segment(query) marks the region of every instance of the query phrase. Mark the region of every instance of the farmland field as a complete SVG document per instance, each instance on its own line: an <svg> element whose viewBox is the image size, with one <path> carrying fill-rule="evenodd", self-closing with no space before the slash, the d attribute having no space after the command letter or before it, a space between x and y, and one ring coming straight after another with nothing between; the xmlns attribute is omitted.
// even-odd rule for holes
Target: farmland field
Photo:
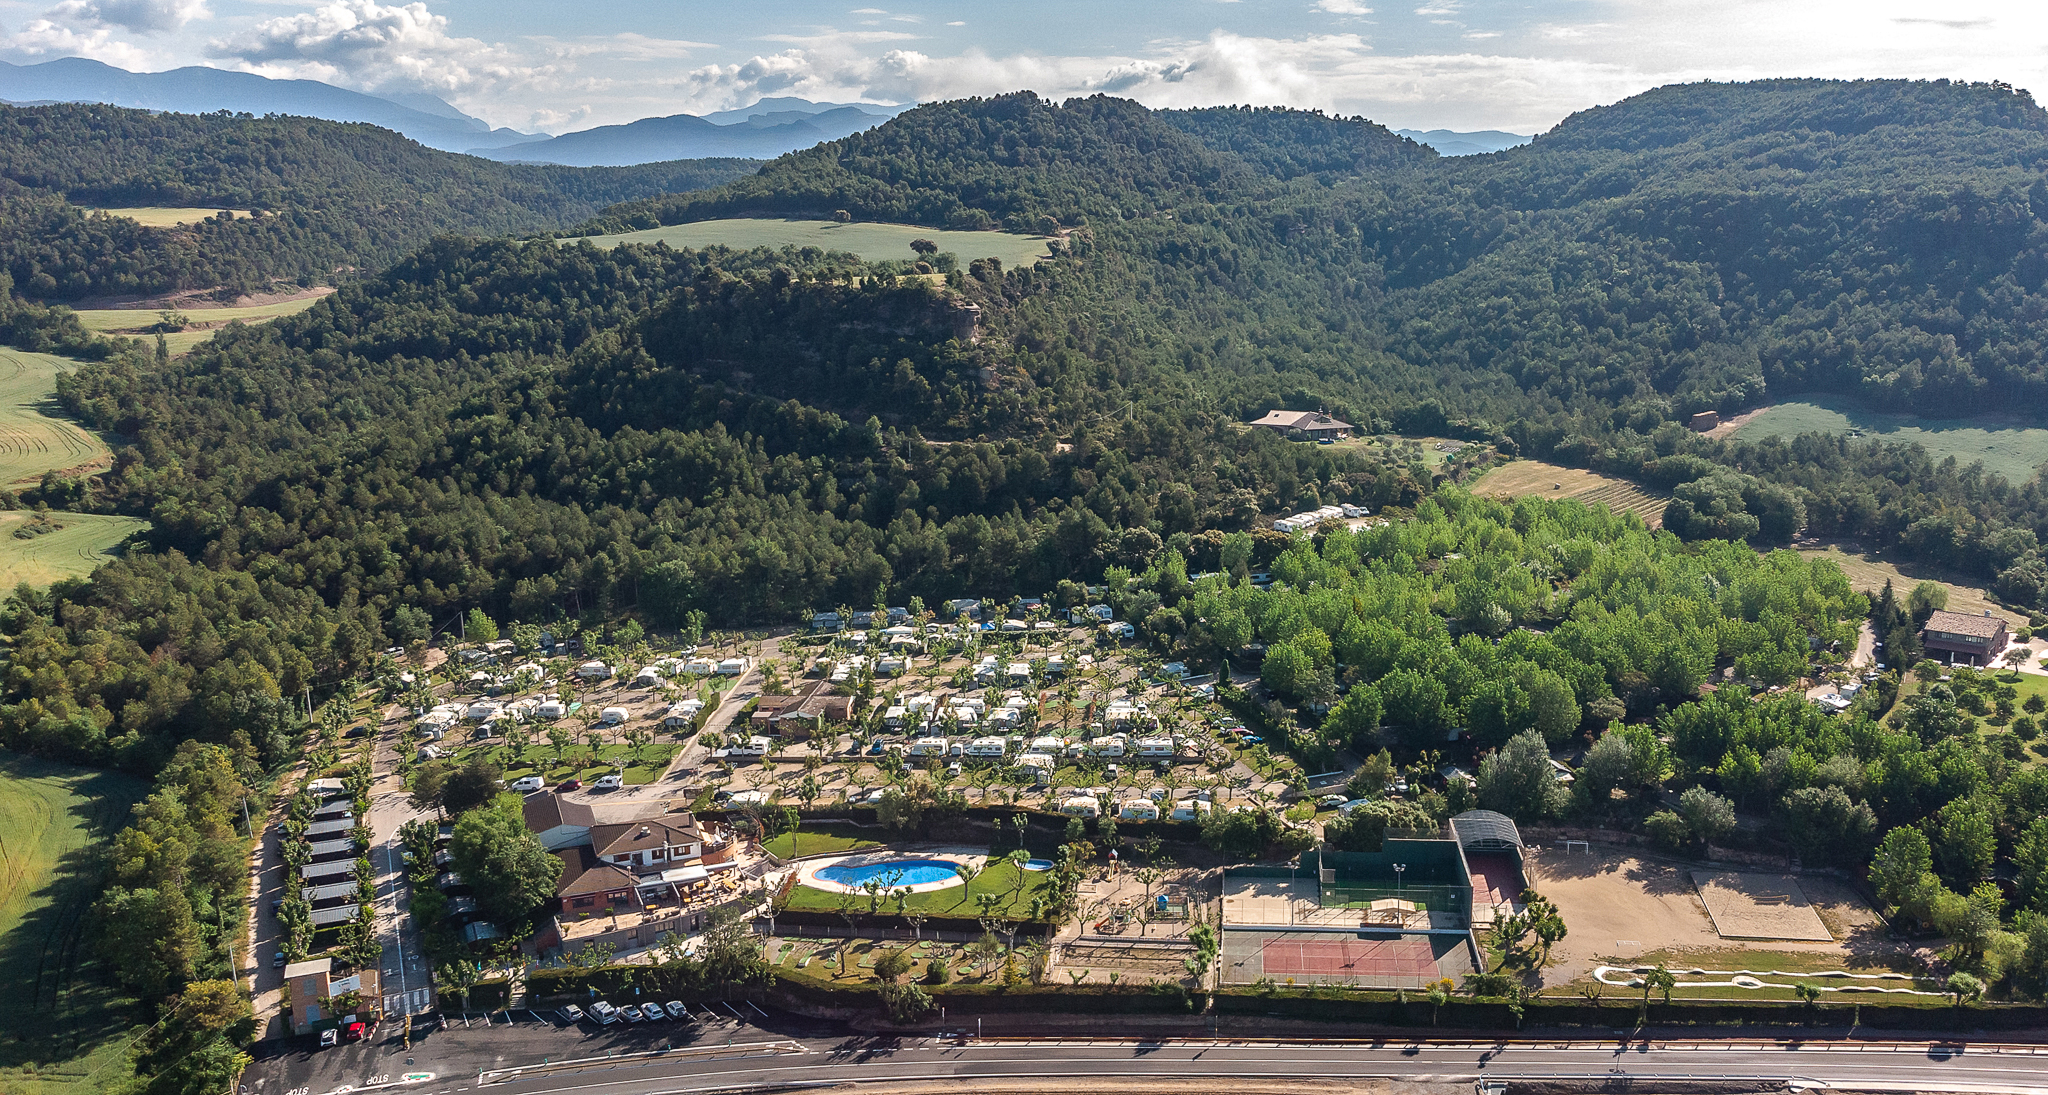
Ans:
<svg viewBox="0 0 2048 1095"><path fill-rule="evenodd" d="M120 1046L133 1027L132 1002L98 979L84 938L85 914L94 893L95 853L128 818L128 806L142 795L144 786L131 777L0 753L0 982L8 990L0 996L0 1090L40 1095L96 1090L124 1078ZM104 1065L91 1086L82 1081Z"/></svg>
<svg viewBox="0 0 2048 1095"><path fill-rule="evenodd" d="M188 207L131 207L121 208L88 209L88 212L98 212L134 220L146 227L163 228L191 224L216 216L224 210L210 208ZM251 216L248 210L232 210L237 219Z"/></svg>
<svg viewBox="0 0 2048 1095"><path fill-rule="evenodd" d="M1881 589L1887 580L1892 581L1896 595L1903 597L1920 581L1929 580L1944 585L1949 591L1948 609L1973 615L1988 611L2005 618L2014 628L2026 625L2026 617L2003 608L1988 598L1983 587L1952 580L1954 576L1918 563L1894 564L1869 554L1855 554L1835 545L1818 548L1800 548L1800 554L1807 557L1825 557L1836 561L1857 592L1874 593Z"/></svg>
<svg viewBox="0 0 2048 1095"><path fill-rule="evenodd" d="M57 374L75 367L73 362L57 356L0 348L0 487L38 481L46 471L98 471L110 465L111 452L101 440L73 422L63 419L53 399Z"/></svg>
<svg viewBox="0 0 2048 1095"><path fill-rule="evenodd" d="M586 238L590 243L605 249L623 243L666 243L675 248L729 247L733 249L799 247L812 247L853 253L868 261L915 258L909 242L922 238L937 244L941 252L952 252L963 266L976 258L995 257L1008 267L1029 265L1047 257L1046 237L997 232L950 231L895 224L759 219L730 219L695 222L627 233Z"/></svg>
<svg viewBox="0 0 2048 1095"><path fill-rule="evenodd" d="M1589 505L1601 505L1617 511L1637 514L1651 528L1659 528L1669 495L1651 490L1629 481L1534 460L1516 460L1488 472L1474 481L1471 490L1479 496L1506 500L1532 495L1548 499L1573 499Z"/></svg>
<svg viewBox="0 0 2048 1095"><path fill-rule="evenodd" d="M1952 455L1962 466L1981 459L1985 467L2017 485L2031 480L2040 466L2048 461L2048 429L2028 428L1989 418L1946 420L1877 413L1862 409L1851 401L1825 396L1812 396L1800 401L1777 404L1758 412L1732 435L1748 442L1774 437L1789 438L1805 432L1852 433L1887 441L1918 442L1938 461Z"/></svg>
<svg viewBox="0 0 2048 1095"><path fill-rule="evenodd" d="M243 307L182 309L182 314L186 322L198 327L166 334L166 340L170 353L182 353L213 336L214 329L238 320L247 323L259 323L304 311L322 299L323 294L267 304ZM149 329L160 322L160 311L154 309L127 308L123 309L85 309L76 312L83 326L97 333L150 338Z"/></svg>
<svg viewBox="0 0 2048 1095"><path fill-rule="evenodd" d="M46 516L56 530L29 537L16 536L14 532L29 524L34 515L27 511L0 512L0 590L11 591L22 581L41 587L63 578L84 576L114 556L113 550L135 532L148 528L148 521L126 516L53 512Z"/></svg>

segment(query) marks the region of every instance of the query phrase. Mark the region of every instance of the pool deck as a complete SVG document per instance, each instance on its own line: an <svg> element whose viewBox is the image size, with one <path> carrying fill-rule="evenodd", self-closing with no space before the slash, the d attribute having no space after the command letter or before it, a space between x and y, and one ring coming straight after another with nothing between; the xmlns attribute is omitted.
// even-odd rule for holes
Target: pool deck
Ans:
<svg viewBox="0 0 2048 1095"><path fill-rule="evenodd" d="M901 863L947 862L965 864L978 869L986 865L985 855L950 853L909 853L886 851L865 853L804 862L799 869L798 883L827 893L850 894L866 893L860 887L818 877L818 871L834 868L856 868ZM890 888L892 892L898 888L913 894L947 889L966 884L958 873L945 879Z"/></svg>

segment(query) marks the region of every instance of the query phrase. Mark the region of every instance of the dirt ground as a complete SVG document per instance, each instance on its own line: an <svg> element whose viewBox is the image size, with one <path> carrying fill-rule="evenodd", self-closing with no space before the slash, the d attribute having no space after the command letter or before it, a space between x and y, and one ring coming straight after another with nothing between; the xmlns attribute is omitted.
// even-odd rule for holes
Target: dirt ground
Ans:
<svg viewBox="0 0 2048 1095"><path fill-rule="evenodd" d="M1726 939L1832 942L1832 934L1824 925L1805 895L1802 883L1791 875L1701 871L1689 872L1720 934Z"/></svg>
<svg viewBox="0 0 2048 1095"><path fill-rule="evenodd" d="M1570 933L1551 951L1552 963L1541 973L1544 986L1561 986L1588 978L1596 965L1632 960L1640 955L1661 951L1730 953L1753 945L1720 937L1689 876L1692 865L1596 844L1590 853L1551 847L1529 852L1525 867L1530 885L1556 902ZM1772 942L1754 946L1773 951L1840 955L1846 966L1877 966L1903 948L1887 938L1883 923L1850 889L1833 879L1805 874L1798 880L1810 903L1834 937L1830 942Z"/></svg>

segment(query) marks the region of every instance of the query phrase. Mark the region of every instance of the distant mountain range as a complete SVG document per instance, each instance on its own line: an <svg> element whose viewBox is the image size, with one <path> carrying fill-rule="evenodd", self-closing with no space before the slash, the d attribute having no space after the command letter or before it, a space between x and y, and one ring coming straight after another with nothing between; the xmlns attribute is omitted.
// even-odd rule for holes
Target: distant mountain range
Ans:
<svg viewBox="0 0 2048 1095"><path fill-rule="evenodd" d="M766 159L865 131L890 119L911 106L817 103L795 98L769 98L743 109L698 116L683 114L599 127L538 141L509 145L478 145L468 149L472 154L506 162L545 163L583 167L622 166L679 159L738 157Z"/></svg>
<svg viewBox="0 0 2048 1095"><path fill-rule="evenodd" d="M557 137L492 127L428 93L369 95L310 80L276 80L253 74L193 66L155 73L132 72L76 56L33 65L0 64L0 101L23 105L57 102L101 102L124 107L197 114L226 110L256 114L282 114L378 125L436 150L468 153L503 162L558 164L572 166L620 166L709 157L768 158L865 131L910 107L822 103L793 98L768 98L744 108L699 117L685 114L594 128Z"/></svg>
<svg viewBox="0 0 2048 1095"><path fill-rule="evenodd" d="M1533 137L1501 131L1479 131L1465 132L1440 129L1425 131L1398 128L1394 133L1430 147L1443 156L1463 156L1495 152L1529 143Z"/></svg>
<svg viewBox="0 0 2048 1095"><path fill-rule="evenodd" d="M546 140L545 136L492 127L431 95L414 93L382 98L310 80L275 80L253 74L190 66L157 73L134 73L88 59L76 57L23 66L0 62L0 100L20 104L52 102L100 102L126 107L194 114L226 110L256 114L286 114L346 122L364 122L399 132L425 146L446 151L461 151L480 145L504 146L519 141Z"/></svg>

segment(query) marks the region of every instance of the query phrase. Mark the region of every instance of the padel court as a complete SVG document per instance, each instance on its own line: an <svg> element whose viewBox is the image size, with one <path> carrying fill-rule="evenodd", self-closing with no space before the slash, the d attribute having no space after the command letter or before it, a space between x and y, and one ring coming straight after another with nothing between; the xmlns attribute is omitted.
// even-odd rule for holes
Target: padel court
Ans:
<svg viewBox="0 0 2048 1095"><path fill-rule="evenodd" d="M1406 934L1307 932L1274 932L1237 930L1225 932L1222 957L1224 981L1249 984L1266 978L1276 982L1345 984L1365 988L1419 988L1446 976L1459 983L1464 975L1473 971L1466 937L1460 934Z"/></svg>

